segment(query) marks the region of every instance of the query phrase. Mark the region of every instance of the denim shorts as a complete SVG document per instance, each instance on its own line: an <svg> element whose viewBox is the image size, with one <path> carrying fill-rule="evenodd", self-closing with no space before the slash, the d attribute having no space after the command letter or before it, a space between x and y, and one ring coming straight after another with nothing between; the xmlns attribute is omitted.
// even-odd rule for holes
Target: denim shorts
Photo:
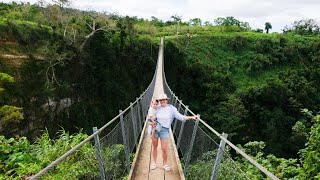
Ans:
<svg viewBox="0 0 320 180"><path fill-rule="evenodd" d="M155 138L159 138L160 136L160 140L161 139L169 138L169 128L162 127L160 132L155 132Z"/></svg>
<svg viewBox="0 0 320 180"><path fill-rule="evenodd" d="M155 138L159 138L159 136L161 140L162 139L169 138L169 128L163 127L162 127L160 132L158 132L156 131L154 135ZM149 134L151 135L151 131Z"/></svg>

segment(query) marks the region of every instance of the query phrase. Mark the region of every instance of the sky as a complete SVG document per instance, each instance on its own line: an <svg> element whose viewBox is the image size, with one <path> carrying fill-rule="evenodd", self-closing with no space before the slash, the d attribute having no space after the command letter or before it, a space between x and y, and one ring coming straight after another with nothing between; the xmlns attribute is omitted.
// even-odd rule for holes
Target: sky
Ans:
<svg viewBox="0 0 320 180"><path fill-rule="evenodd" d="M164 21L173 20L169 18L173 15L182 16L182 21L188 21L193 18L200 18L203 22L208 21L212 23L217 17L223 17L232 16L241 21L248 22L253 29L264 29L265 22L270 22L272 26L271 32L282 32L282 29L287 25L290 27L294 21L308 18L320 21L320 0L71 0L72 2L71 7L83 10L93 10L101 12L116 13L123 16L137 16L138 18L151 19L152 15ZM18 2L29 2L32 4L37 2L37 0L19 0ZM11 2L14 0L2 0L2 2Z"/></svg>

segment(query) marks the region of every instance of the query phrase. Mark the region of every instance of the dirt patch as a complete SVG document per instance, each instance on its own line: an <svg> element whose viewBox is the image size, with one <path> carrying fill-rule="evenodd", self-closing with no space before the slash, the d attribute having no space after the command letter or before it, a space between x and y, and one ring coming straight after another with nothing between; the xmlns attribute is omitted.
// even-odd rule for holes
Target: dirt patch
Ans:
<svg viewBox="0 0 320 180"><path fill-rule="evenodd" d="M27 60L31 58L27 55L19 54L21 55L9 54L0 54L0 61L4 62L7 65L13 67L18 68ZM42 56L36 55L32 57L35 58L37 60L43 61L44 59L44 57Z"/></svg>
<svg viewBox="0 0 320 180"><path fill-rule="evenodd" d="M18 42L14 40L4 39L0 39L0 45L14 45L19 46Z"/></svg>
<svg viewBox="0 0 320 180"><path fill-rule="evenodd" d="M6 54L1 54L0 57L3 59L26 59L29 57L25 55L20 55Z"/></svg>
<svg viewBox="0 0 320 180"><path fill-rule="evenodd" d="M28 60L28 56L24 55L17 55L5 54L1 54L0 57L0 61L4 62L4 63L10 67L19 68L20 68L21 64L23 64L26 60L27 58Z"/></svg>

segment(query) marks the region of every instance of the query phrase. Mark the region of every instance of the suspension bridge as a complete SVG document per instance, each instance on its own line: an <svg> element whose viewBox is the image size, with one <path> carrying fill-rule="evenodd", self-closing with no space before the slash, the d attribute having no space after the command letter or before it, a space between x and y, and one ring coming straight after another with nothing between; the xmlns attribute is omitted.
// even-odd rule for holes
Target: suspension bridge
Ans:
<svg viewBox="0 0 320 180"><path fill-rule="evenodd" d="M277 180L278 178L244 152L227 140L227 134L223 133L219 133L200 118L193 121L173 121L170 131L170 135L168 149L168 164L171 166L171 170L167 172L162 167L161 145L157 148L158 154L157 164L158 168L151 170L151 160L152 148L150 136L147 133L147 113L151 100L159 94L166 93L170 99L168 103L176 107L181 114L188 115L195 115L173 92L167 84L164 71L164 66L163 49L164 41L161 37L159 51L156 69L152 81L146 90L133 102L124 110L119 110L119 114L99 129L93 126L93 132L90 136L74 147L36 174L30 177L31 180L40 179L123 179L124 177L130 180L146 180L150 179L155 180L206 179L250 179L230 154L231 149L240 159L257 170L254 172L263 173L265 178ZM69 168L68 173L58 173L65 168Z"/></svg>

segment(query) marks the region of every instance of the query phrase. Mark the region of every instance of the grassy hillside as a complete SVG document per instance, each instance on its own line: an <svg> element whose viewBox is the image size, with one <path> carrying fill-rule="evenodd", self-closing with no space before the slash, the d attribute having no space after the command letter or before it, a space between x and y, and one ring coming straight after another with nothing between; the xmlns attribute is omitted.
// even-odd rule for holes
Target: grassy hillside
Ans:
<svg viewBox="0 0 320 180"><path fill-rule="evenodd" d="M310 43L319 42L319 37L302 37L298 35L294 36L289 36L278 34L268 34L244 32L239 32L237 33L214 33L206 35L196 35L193 37L185 37L185 36L166 38L166 40L172 42L177 49L185 56L185 60L190 64L197 63L201 63L218 68L221 67L230 74L231 72L232 81L240 91L250 87L250 85L255 85L259 86L265 84L269 78L278 76L282 72L294 69L301 68L306 57L282 57L279 56L291 56L285 52L284 47L294 51L294 48L303 44L310 47ZM248 69L252 60L257 53L263 53L269 61L262 67L257 67L256 71ZM280 44L282 40L287 42L283 45Z"/></svg>
<svg viewBox="0 0 320 180"><path fill-rule="evenodd" d="M304 146L304 141L300 137L296 137L292 129L296 122L302 120L308 127L309 123L299 111L303 108L308 108L315 112L319 109L320 95L317 91L320 78L318 71L320 59L320 37L315 36L310 37L295 35L267 34L248 32L236 33L209 33L205 35L196 35L192 37L182 36L169 37L165 39L166 44L165 57L167 78L170 85L177 95L193 108L196 112L200 112L209 123L221 132L228 132L230 139L237 143L258 140L262 140L267 142L266 150L280 156L290 157L295 156L297 151Z"/></svg>

